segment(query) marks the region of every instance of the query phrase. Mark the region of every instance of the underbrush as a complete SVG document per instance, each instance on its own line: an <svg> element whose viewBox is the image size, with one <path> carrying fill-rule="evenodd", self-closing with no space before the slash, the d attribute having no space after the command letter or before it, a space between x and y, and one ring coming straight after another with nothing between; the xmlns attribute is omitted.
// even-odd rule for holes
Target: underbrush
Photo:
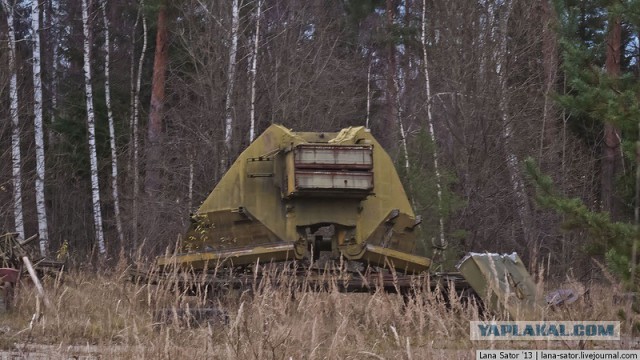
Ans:
<svg viewBox="0 0 640 360"><path fill-rule="evenodd" d="M319 291L306 291L304 279L300 280L281 268L264 269L265 276L255 284L238 289L225 285L215 291L201 288L198 296L171 285L180 275L159 284L129 281L129 269L122 269L103 274L75 271L65 274L63 279L45 278L45 289L51 304L39 321L32 321L36 306L36 290L24 281L16 293L16 308L0 320L0 331L4 332L0 345L8 351L36 351L66 355L81 352L107 358L171 358L244 359L401 359L418 359L445 356L455 358L475 358L474 349L551 348L566 349L589 348L633 348L630 337L636 334L637 315L614 286L596 285L586 286L573 282L562 284L584 294L576 303L556 309L546 309L542 319L621 321L623 342L563 342L525 341L495 342L469 340L469 321L506 318L481 311L475 301L460 297L454 292L431 287L427 279L417 278L410 295L389 294L379 290L372 293L342 293L338 289L342 274L334 273L328 287ZM201 321L185 321L186 315L203 308L215 309L220 315ZM197 277L190 282L191 288L204 280Z"/></svg>

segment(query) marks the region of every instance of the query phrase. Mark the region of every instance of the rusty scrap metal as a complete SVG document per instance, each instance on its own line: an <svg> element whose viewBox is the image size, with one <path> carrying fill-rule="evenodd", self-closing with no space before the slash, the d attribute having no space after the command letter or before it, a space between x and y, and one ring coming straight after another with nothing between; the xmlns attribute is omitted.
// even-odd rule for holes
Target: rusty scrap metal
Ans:
<svg viewBox="0 0 640 360"><path fill-rule="evenodd" d="M45 305L48 305L48 301L40 284L37 273L41 276L48 274L59 272L65 263L48 259L39 255L37 251L30 246L38 237L38 235L34 235L22 241L18 240L17 233L6 233L0 236L0 312L9 311L13 304L14 300L13 296L15 287L16 287L24 270L28 271L30 276L36 285L38 290L39 295L45 299Z"/></svg>

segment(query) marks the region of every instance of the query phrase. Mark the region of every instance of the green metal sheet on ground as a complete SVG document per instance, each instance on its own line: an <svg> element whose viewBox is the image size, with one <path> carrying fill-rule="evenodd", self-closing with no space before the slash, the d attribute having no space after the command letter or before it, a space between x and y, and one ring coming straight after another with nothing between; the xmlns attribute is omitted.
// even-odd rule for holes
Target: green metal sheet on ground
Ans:
<svg viewBox="0 0 640 360"><path fill-rule="evenodd" d="M458 263L457 268L471 286L484 301L486 305L496 312L505 312L513 319L523 320L535 318L543 306L535 283L525 267L522 261L516 253L508 254L484 253L469 253Z"/></svg>

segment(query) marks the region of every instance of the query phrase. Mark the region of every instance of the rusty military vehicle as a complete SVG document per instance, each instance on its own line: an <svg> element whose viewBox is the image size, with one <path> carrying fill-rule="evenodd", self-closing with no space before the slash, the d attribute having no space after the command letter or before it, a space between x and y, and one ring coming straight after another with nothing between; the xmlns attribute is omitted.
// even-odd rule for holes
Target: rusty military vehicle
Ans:
<svg viewBox="0 0 640 360"><path fill-rule="evenodd" d="M256 264L293 261L309 264L319 260L321 256L361 263L368 270L354 271L342 289L346 291L368 291L378 278L382 280L384 288L397 291L407 290L415 276L429 276L432 284L445 280L464 292L472 289L492 307L505 309L514 316L519 316L521 309L532 310L538 303L534 283L517 255L469 254L458 265L458 272L444 273L429 273L432 263L431 259L417 253L420 241L417 230L422 220L414 212L390 157L365 127L350 127L337 132L294 132L280 125L272 125L241 153L194 215L189 229L177 252L157 259L157 267L166 273L169 269L193 272L209 272L215 268L251 267Z"/></svg>

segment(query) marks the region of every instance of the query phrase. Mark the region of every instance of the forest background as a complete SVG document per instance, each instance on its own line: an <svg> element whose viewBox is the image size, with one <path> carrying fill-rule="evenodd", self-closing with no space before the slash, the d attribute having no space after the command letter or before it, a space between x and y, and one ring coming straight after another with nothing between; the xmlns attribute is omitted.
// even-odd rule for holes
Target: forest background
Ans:
<svg viewBox="0 0 640 360"><path fill-rule="evenodd" d="M348 126L368 126L394 160L418 214L423 216L422 234L426 251L447 244L451 261L465 251L518 252L535 272L544 265L547 276L561 279L569 273L581 280L591 279L602 262L629 284L638 283L636 271L640 187L639 106L640 6L638 1L510 0L337 0L315 1L275 0L111 0L1 0L0 19L0 229L18 232L21 239L39 233L41 254L67 253L76 264L128 254L142 247L147 255L159 254L176 242L189 223L189 216L208 195L234 158L267 126L277 122L297 131L335 131Z"/></svg>

